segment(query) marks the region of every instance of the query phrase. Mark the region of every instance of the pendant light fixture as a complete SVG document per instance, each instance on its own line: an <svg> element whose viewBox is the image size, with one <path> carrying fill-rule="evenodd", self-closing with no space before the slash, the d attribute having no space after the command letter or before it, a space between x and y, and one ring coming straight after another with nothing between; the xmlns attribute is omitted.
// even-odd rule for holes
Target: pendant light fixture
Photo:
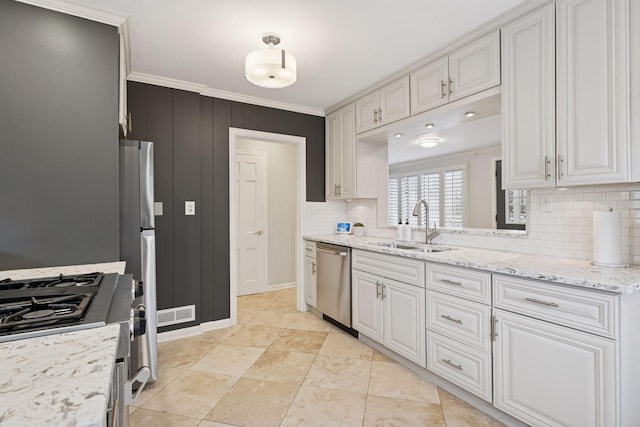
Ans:
<svg viewBox="0 0 640 427"><path fill-rule="evenodd" d="M254 51L248 54L245 61L245 74L248 81L258 86L268 88L282 88L287 87L296 82L297 76L297 66L295 58L284 50L275 48L281 41L277 34L267 33L262 38L263 42L268 45L268 48Z"/></svg>

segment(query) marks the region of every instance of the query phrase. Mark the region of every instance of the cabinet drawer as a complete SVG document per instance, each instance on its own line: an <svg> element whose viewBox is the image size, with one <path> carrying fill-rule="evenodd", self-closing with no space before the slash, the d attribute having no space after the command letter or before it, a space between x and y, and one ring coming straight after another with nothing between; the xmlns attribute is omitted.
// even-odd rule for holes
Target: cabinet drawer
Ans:
<svg viewBox="0 0 640 427"><path fill-rule="evenodd" d="M494 306L510 311L611 338L618 338L618 320L619 300L616 295L610 295L592 291L568 288L561 285L553 285L533 280L522 279L498 275L493 276L494 289Z"/></svg>
<svg viewBox="0 0 640 427"><path fill-rule="evenodd" d="M384 277L424 288L425 286L425 262L413 259L361 250L353 250L352 255L352 268L364 271Z"/></svg>
<svg viewBox="0 0 640 427"><path fill-rule="evenodd" d="M427 331L427 369L487 401L491 402L492 391L491 386L491 355L450 339L431 331Z"/></svg>
<svg viewBox="0 0 640 427"><path fill-rule="evenodd" d="M308 257L315 259L316 257L316 242L314 241L305 241L305 256Z"/></svg>
<svg viewBox="0 0 640 427"><path fill-rule="evenodd" d="M441 334L488 352L491 351L490 329L491 307L478 303L451 296L428 291L426 300L427 310L427 318L426 327Z"/></svg>
<svg viewBox="0 0 640 427"><path fill-rule="evenodd" d="M469 269L438 264L427 263L427 288L448 294L487 304L491 304L491 274L484 272Z"/></svg>

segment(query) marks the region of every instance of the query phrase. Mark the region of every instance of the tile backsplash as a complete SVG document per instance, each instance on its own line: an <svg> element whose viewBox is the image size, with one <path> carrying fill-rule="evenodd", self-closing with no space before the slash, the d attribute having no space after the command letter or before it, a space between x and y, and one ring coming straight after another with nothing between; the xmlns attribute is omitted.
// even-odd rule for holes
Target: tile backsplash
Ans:
<svg viewBox="0 0 640 427"><path fill-rule="evenodd" d="M529 211L526 237L516 237L494 236L470 233L457 234L443 232L434 242L454 245L587 260L592 259L592 249L593 211L611 208L622 211L622 231L621 242L623 253L630 264L640 265L640 183L576 187L564 190L530 190ZM307 234L332 233L337 220L359 221L365 223L369 235L384 237L394 237L395 231L391 229L376 229L376 200L359 199L347 202L339 201L330 201L326 203L307 202ZM416 238L420 239L424 234L416 231Z"/></svg>

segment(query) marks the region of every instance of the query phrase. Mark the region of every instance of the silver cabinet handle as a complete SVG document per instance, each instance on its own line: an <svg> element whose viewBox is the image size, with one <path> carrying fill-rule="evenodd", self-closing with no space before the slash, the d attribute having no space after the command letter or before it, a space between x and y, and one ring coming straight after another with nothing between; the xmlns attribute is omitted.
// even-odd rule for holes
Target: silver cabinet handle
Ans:
<svg viewBox="0 0 640 427"><path fill-rule="evenodd" d="M447 279L441 279L441 282L446 283L452 285L458 286L462 286L462 283L460 282Z"/></svg>
<svg viewBox="0 0 640 427"><path fill-rule="evenodd" d="M374 123L378 123L378 111L375 107L374 110Z"/></svg>
<svg viewBox="0 0 640 427"><path fill-rule="evenodd" d="M555 307L559 307L559 304L552 302L545 301L536 299L537 298L530 298L528 297L524 300L531 302L548 306Z"/></svg>
<svg viewBox="0 0 640 427"><path fill-rule="evenodd" d="M312 274L316 274L316 262L313 262L312 265Z"/></svg>
<svg viewBox="0 0 640 427"><path fill-rule="evenodd" d="M453 86L454 81L449 77L449 95L452 95L454 93L452 88Z"/></svg>
<svg viewBox="0 0 640 427"><path fill-rule="evenodd" d="M317 251L320 252L329 254L334 255L338 255L344 257L345 257L349 254L346 252L337 252L325 249L318 248Z"/></svg>
<svg viewBox="0 0 640 427"><path fill-rule="evenodd" d="M378 119L379 123L382 123L383 119L382 112L382 110L379 106L378 111Z"/></svg>
<svg viewBox="0 0 640 427"><path fill-rule="evenodd" d="M561 154L557 154L557 171L558 179L560 179L564 176L563 167L564 161L562 158Z"/></svg>
<svg viewBox="0 0 640 427"><path fill-rule="evenodd" d="M376 281L376 298L379 299L381 295L381 291L380 289L381 285L380 282Z"/></svg>
<svg viewBox="0 0 640 427"><path fill-rule="evenodd" d="M441 317L452 322L463 325L463 321L459 319L455 319L448 315L441 315Z"/></svg>
<svg viewBox="0 0 640 427"><path fill-rule="evenodd" d="M337 196L340 197L341 197L341 184L339 184L337 185L338 189L338 193Z"/></svg>
<svg viewBox="0 0 640 427"><path fill-rule="evenodd" d="M441 359L442 361L443 362L450 366L451 366L461 371L463 371L464 370L462 366L463 365L458 365L454 364L451 360L447 359Z"/></svg>
<svg viewBox="0 0 640 427"><path fill-rule="evenodd" d="M490 330L491 340L494 343L497 335L497 323L498 321L494 314L493 316L492 314L491 323L491 332Z"/></svg>
<svg viewBox="0 0 640 427"><path fill-rule="evenodd" d="M307 247L306 246L305 251L310 252L314 251L313 250L311 247Z"/></svg>
<svg viewBox="0 0 640 427"><path fill-rule="evenodd" d="M549 173L549 169L550 161L547 155L544 158L544 171L545 181L551 176Z"/></svg>
<svg viewBox="0 0 640 427"><path fill-rule="evenodd" d="M441 80L441 97L443 100L446 96L445 87L446 89L446 84L444 80Z"/></svg>
<svg viewBox="0 0 640 427"><path fill-rule="evenodd" d="M386 285L383 283L381 283L382 293L382 299L383 301L386 297L386 293L385 291L386 289Z"/></svg>

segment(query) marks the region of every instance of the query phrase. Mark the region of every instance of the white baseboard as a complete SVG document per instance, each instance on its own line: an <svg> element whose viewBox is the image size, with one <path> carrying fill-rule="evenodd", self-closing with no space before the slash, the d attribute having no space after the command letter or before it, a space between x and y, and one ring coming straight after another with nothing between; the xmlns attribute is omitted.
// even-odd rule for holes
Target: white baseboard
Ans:
<svg viewBox="0 0 640 427"><path fill-rule="evenodd" d="M230 318L229 318L216 321L206 322L196 326L169 331L160 333L156 336L159 343L200 335L205 332L229 327L233 325Z"/></svg>
<svg viewBox="0 0 640 427"><path fill-rule="evenodd" d="M284 283L268 285L267 288L267 292L268 292L285 289L292 288L296 287L298 285L294 282L287 282L289 283Z"/></svg>

